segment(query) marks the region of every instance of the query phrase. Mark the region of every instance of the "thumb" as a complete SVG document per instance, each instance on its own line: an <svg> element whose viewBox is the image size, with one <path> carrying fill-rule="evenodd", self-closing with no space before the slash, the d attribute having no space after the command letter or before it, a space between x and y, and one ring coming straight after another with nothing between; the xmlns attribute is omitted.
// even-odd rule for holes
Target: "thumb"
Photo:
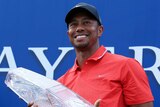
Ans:
<svg viewBox="0 0 160 107"><path fill-rule="evenodd" d="M29 102L27 107L33 107L31 106L35 103L33 102Z"/></svg>
<svg viewBox="0 0 160 107"><path fill-rule="evenodd" d="M99 107L101 99L100 99L96 100L96 102L94 104L95 107Z"/></svg>

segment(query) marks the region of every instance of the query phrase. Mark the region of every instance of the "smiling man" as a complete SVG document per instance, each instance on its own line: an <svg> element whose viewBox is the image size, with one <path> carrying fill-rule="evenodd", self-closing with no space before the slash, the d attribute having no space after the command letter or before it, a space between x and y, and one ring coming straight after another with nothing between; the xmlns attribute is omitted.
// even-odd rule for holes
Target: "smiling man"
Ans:
<svg viewBox="0 0 160 107"><path fill-rule="evenodd" d="M103 45L100 45L99 40L103 32L103 28L101 20L99 15L95 7L89 4L83 3L79 3L70 10L66 16L65 20L68 28L68 36L76 52L76 56L75 63L71 69L70 69L60 78L57 80L89 101L94 104L97 99L101 99L100 103L100 107L153 107L153 98L148 81L147 77L143 69L138 62L131 58L128 58L120 55L112 54L107 52Z"/></svg>
<svg viewBox="0 0 160 107"><path fill-rule="evenodd" d="M134 59L119 55L109 53L103 45L100 45L99 40L103 32L103 28L101 20L95 7L89 4L83 3L79 3L70 10L66 16L65 21L67 25L68 29L67 33L70 40L75 50L76 56L75 62L72 68L71 68L61 77L57 80L93 104L96 102L96 107L153 107L153 101L154 99L151 92L147 77L143 69L139 63Z"/></svg>

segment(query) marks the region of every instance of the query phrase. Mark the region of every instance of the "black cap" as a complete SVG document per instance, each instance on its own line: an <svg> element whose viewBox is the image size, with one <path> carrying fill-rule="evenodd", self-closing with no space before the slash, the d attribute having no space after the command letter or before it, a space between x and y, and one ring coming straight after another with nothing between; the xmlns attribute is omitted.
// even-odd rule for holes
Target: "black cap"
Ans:
<svg viewBox="0 0 160 107"><path fill-rule="evenodd" d="M92 5L85 3L79 3L73 7L68 13L66 16L65 21L67 24L68 25L71 19L74 14L80 12L85 11L89 12L98 22L100 26L102 23L101 24L101 19L97 11L96 7L95 7Z"/></svg>

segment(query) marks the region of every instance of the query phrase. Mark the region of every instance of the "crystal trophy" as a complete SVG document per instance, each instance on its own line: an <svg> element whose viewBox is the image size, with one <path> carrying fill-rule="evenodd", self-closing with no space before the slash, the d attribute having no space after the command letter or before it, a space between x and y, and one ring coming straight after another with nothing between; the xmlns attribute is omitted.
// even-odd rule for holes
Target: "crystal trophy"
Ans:
<svg viewBox="0 0 160 107"><path fill-rule="evenodd" d="M50 79L33 71L20 67L15 69L9 70L5 80L5 84L22 99L27 103L32 102L36 103L38 106L39 107L94 107L93 105L80 96L57 81Z"/></svg>

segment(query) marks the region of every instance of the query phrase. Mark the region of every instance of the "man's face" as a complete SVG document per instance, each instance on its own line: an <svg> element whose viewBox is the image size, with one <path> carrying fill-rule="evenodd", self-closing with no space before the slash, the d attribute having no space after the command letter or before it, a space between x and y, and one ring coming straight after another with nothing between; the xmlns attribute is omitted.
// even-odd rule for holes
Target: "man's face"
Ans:
<svg viewBox="0 0 160 107"><path fill-rule="evenodd" d="M78 49L90 48L92 46L99 45L98 39L101 35L103 31L103 27L99 25L97 21L85 12L80 12L82 13L77 14L74 16L73 17L68 25L68 33L67 31L70 40L73 46Z"/></svg>

